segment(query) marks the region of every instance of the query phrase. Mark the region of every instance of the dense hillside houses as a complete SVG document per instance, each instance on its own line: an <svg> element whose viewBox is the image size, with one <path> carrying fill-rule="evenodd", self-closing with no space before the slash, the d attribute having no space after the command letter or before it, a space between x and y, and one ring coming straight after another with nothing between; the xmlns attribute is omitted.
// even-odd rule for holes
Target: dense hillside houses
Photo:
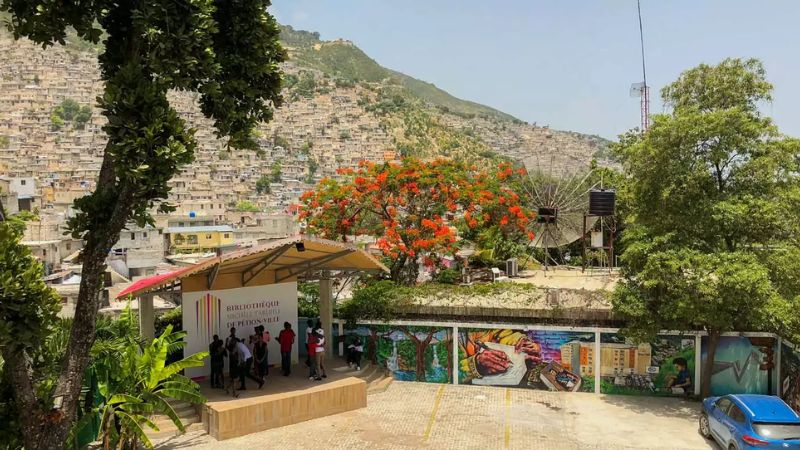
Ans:
<svg viewBox="0 0 800 450"><path fill-rule="evenodd" d="M284 36L292 59L285 66L285 104L275 112L275 120L257 130L260 152L234 150L214 136L212 123L201 114L195 94L172 92L170 101L193 128L199 144L195 162L170 182L172 189L169 201L177 209L169 215L155 215L156 227L142 229L131 224L108 256L111 269L131 279L156 273L166 260L179 261L181 253L194 255L194 259L299 233L295 207L301 195L323 177L336 177L339 168L356 168L361 161L392 162L407 156L427 157L440 156L478 160L500 158L521 159L535 157L559 170L587 166L606 143L599 138L527 124L497 111L461 100L404 75L400 83L393 77L401 75L379 67L350 42L336 41L322 44L314 37L305 44L295 39L305 34L284 27ZM14 41L5 31L0 32L0 57L5 62L0 68L0 199L11 212L26 210L36 214L25 239L44 263L47 274L57 273L69 265L63 260L80 249L80 241L65 235L66 220L73 215L72 202L94 189L105 143L102 129L105 119L93 105L102 88L94 48L71 43L44 51L27 40ZM316 53L343 52L341 58L353 58L353 64L375 64L378 75L350 74L315 63Z"/></svg>

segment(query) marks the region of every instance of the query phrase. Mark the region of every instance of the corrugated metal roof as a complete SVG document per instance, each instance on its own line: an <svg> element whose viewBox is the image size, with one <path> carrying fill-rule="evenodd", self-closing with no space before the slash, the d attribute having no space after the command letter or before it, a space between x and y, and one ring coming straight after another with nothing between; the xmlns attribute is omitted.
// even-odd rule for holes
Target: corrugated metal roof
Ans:
<svg viewBox="0 0 800 450"><path fill-rule="evenodd" d="M214 232L233 232L233 227L226 225L219 225L217 226L202 226L180 227L170 227L166 228L166 233L174 234L179 233L191 233Z"/></svg>
<svg viewBox="0 0 800 450"><path fill-rule="evenodd" d="M200 273L207 273L216 267L219 273L244 273L250 271L274 270L280 273L281 279L290 279L311 271L377 271L388 272L387 268L370 254L347 243L303 236L297 236L289 238L277 240L255 247L207 259L184 269L139 280L117 297L131 295L135 297L170 285L186 277Z"/></svg>

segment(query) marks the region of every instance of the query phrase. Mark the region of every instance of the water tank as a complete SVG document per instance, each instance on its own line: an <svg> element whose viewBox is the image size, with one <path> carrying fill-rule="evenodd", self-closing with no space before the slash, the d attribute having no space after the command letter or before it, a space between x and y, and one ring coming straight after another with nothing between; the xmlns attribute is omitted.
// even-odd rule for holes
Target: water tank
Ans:
<svg viewBox="0 0 800 450"><path fill-rule="evenodd" d="M192 211L190 211L189 214L189 218L196 218L196 212Z"/></svg>
<svg viewBox="0 0 800 450"><path fill-rule="evenodd" d="M614 215L615 207L615 199L616 193L614 190L598 189L592 189L589 193L589 215L598 216L610 216Z"/></svg>

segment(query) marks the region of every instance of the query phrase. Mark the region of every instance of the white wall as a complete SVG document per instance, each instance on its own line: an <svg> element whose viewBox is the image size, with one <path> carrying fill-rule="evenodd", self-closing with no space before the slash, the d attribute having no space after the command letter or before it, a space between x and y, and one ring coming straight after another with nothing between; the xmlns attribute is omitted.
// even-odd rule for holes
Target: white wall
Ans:
<svg viewBox="0 0 800 450"><path fill-rule="evenodd" d="M229 335L229 328L236 327L238 338L245 338L254 333L254 327L262 324L272 337L268 347L270 364L280 365L280 347L276 339L285 322L289 322L297 334L297 282L221 290L182 293L183 330L187 332L184 354L189 355L202 351L206 351L215 333L223 340ZM205 367L186 370L189 377L208 376L210 372L210 366L208 358ZM298 342L296 338L292 353L292 362L298 361ZM204 306L204 309L198 310L198 306Z"/></svg>

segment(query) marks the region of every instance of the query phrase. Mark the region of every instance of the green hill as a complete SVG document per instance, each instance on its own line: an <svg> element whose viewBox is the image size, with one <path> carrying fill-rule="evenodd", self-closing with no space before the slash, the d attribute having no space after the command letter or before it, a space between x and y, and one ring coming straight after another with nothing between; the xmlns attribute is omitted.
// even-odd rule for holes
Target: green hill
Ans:
<svg viewBox="0 0 800 450"><path fill-rule="evenodd" d="M507 121L521 122L515 117L486 106L457 98L431 84L383 67L352 43L344 40L322 41L318 33L296 30L290 26L282 26L281 39L290 52L290 59L300 66L318 70L329 76L355 82L379 83L383 82L400 86L406 89L417 98L454 114L465 116L479 116Z"/></svg>

